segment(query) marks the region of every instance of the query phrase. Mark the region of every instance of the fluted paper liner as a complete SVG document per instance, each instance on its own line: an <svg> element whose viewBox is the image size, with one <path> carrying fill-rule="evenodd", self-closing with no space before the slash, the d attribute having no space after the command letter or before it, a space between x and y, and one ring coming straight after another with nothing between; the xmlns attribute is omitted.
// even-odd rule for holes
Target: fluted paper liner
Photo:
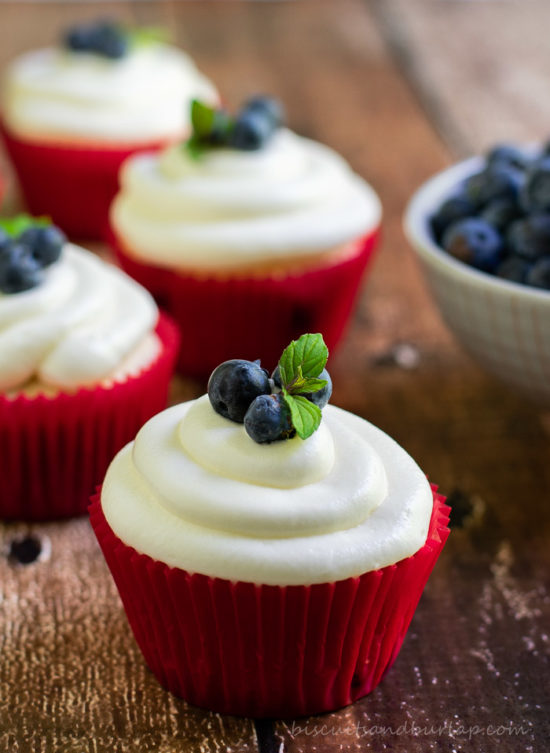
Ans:
<svg viewBox="0 0 550 753"><path fill-rule="evenodd" d="M378 228L358 240L353 253L299 271L253 276L185 273L141 262L125 250L124 245L110 229L109 241L122 268L154 295L160 305L171 314L185 334L185 347L181 350L178 367L181 372L206 377L219 363L232 358L260 359L267 368L275 368L281 353L291 340L306 332L321 332L330 351L340 341L352 312L364 271L373 254L379 234Z"/></svg>
<svg viewBox="0 0 550 753"><path fill-rule="evenodd" d="M87 509L90 495L103 478L111 459L126 443L132 440L139 429L149 418L166 407L169 385L179 344L178 328L162 314L155 330L162 344L161 351L154 361L138 373L112 385L81 389L71 394L61 392L52 397L41 394L31 397L22 394L12 399L0 395L0 519L45 520L84 514Z"/></svg>
<svg viewBox="0 0 550 753"><path fill-rule="evenodd" d="M257 717L293 717L338 709L373 691L396 658L424 586L448 536L449 506L432 485L434 504L426 544L414 555L388 567L332 583L282 587L225 580L172 568L126 545L110 528L103 513L99 493L91 500L90 517L96 535L117 586L132 630L147 663L163 687L197 706L224 713Z"/></svg>
<svg viewBox="0 0 550 753"><path fill-rule="evenodd" d="M103 239L107 231L109 206L119 188L118 175L121 164L129 156L140 151L156 151L166 144L167 140L123 144L94 142L78 144L39 142L39 140L19 138L2 125L0 130L7 151L15 168L28 209L33 215L47 215L72 238Z"/></svg>

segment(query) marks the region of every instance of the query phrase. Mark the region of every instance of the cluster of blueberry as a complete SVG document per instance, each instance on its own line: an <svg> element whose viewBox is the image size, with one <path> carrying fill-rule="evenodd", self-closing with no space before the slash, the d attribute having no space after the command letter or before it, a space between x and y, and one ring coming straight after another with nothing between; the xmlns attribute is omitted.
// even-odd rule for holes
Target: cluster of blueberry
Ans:
<svg viewBox="0 0 550 753"><path fill-rule="evenodd" d="M432 230L437 242L452 256L476 268L508 280L550 290L550 144L537 154L529 155L514 146L497 146L488 153L484 169L463 182L452 197L446 200L431 219Z"/></svg>
<svg viewBox="0 0 550 753"><path fill-rule="evenodd" d="M243 423L249 436L257 443L267 443L293 437L296 433L293 425L290 411L281 391L282 386L278 366L270 377L268 371L261 366L259 361L252 362L240 359L234 359L222 363L212 372L208 384L208 393L211 404L215 411L226 418L239 423ZM302 395L321 410L328 402L332 392L332 383L327 370L323 369L318 378L326 381L326 385L320 390Z"/></svg>
<svg viewBox="0 0 550 753"><path fill-rule="evenodd" d="M75 26L68 30L64 39L64 46L74 52L83 52L96 54L111 59L120 59L127 53L129 44L128 36L122 27L108 19L90 24Z"/></svg>
<svg viewBox="0 0 550 753"><path fill-rule="evenodd" d="M247 100L235 117L228 114L226 110L212 108L205 104L196 100L192 102L191 117L193 132L188 144L193 148L201 149L224 146L240 150L251 151L259 149L266 144L276 131L284 123L284 111L280 102L273 98L265 96L257 96Z"/></svg>
<svg viewBox="0 0 550 753"><path fill-rule="evenodd" d="M37 286L43 279L44 269L58 260L66 239L63 233L56 227L52 225L30 225L17 235L11 235L4 230L0 228L0 292L7 294L19 293Z"/></svg>

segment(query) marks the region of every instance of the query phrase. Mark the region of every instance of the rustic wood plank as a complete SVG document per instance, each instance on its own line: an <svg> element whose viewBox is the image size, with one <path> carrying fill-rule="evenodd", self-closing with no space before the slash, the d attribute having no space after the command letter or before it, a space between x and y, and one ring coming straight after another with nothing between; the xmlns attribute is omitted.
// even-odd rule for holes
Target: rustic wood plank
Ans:
<svg viewBox="0 0 550 753"><path fill-rule="evenodd" d="M132 13L143 23L167 21L204 70L216 80L231 106L253 91L270 90L284 98L292 126L339 149L379 190L385 209L384 240L345 343L333 359L334 402L375 422L399 440L453 499L464 520L454 532L430 582L396 665L373 695L343 711L321 717L334 733L311 735L300 721L260 725L257 738L250 723L200 712L162 692L145 669L127 628L116 594L85 520L33 528L52 542L51 559L22 568L1 560L0 634L4 645L0 667L0 750L62 752L225 750L278 750L306 752L316 750L473 751L544 751L550 732L547 718L549 649L548 553L550 469L548 463L550 419L483 374L458 348L437 316L401 230L400 218L407 199L419 182L454 158L434 129L400 68L405 58L395 44L395 26L401 18L410 40L427 23L433 35L444 25L444 6L456 36L469 34L465 8L478 8L471 3L411 1L419 20L402 0L362 3L358 0L304 0L300 3L158 3L108 4L117 13ZM72 18L95 16L100 5L32 5L34 23L29 33L27 16L12 3L0 7L0 65L21 48L34 45ZM459 105L448 106L448 121L439 120L449 143L468 149L483 143L479 132L463 145L456 135L464 126ZM172 400L192 398L204 389L204 383L175 379ZM519 736L487 735L487 726L511 723ZM444 75L432 69L433 93L443 100ZM402 729L402 734L368 734L373 725ZM415 60L429 71L430 54L415 47ZM443 727L441 734L415 733L410 725ZM437 66L449 69L442 41L438 47ZM2 527L4 550L17 527ZM478 20L492 18L490 10L472 10ZM449 57L462 48L458 39L449 42ZM464 83L455 93L463 100L471 96ZM439 22L424 18L431 7Z"/></svg>
<svg viewBox="0 0 550 753"><path fill-rule="evenodd" d="M548 48L546 31L550 23L550 7L545 0L531 0L527 3L514 0L499 0L475 2L460 0L373 0L377 18L405 74L413 83L447 143L451 144L457 153L465 155L482 150L498 141L531 141L549 138L550 102L545 95L550 67L550 52Z"/></svg>
<svg viewBox="0 0 550 753"><path fill-rule="evenodd" d="M24 566L6 558L12 541L28 533L28 527L21 524L3 525L0 530L0 612L1 634L0 691L0 750L12 753L122 753L142 751L165 753L188 750L206 753L230 749L251 753L257 749L253 722L207 713L193 708L163 691L144 664L139 650L131 638L116 590L86 519L36 526L31 528L41 542L43 551L40 560Z"/></svg>

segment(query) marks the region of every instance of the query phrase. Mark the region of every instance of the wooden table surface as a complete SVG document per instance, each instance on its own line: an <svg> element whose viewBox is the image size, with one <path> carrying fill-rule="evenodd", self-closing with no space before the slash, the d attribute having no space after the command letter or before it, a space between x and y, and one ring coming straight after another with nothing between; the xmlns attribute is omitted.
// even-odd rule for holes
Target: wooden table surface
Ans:
<svg viewBox="0 0 550 753"><path fill-rule="evenodd" d="M0 3L0 66L21 50L52 42L60 28L77 19L108 14L145 24L165 23L218 85L229 103L236 105L248 94L266 90L284 98L292 127L338 149L379 191L385 210L384 240L345 342L331 361L335 404L362 415L393 435L449 496L454 508L452 535L426 589L397 662L382 684L367 698L340 712L306 720L257 722L202 712L162 691L145 667L129 630L113 584L86 520L46 525L4 525L0 531L0 753L165 753L221 751L299 752L343 750L543 753L549 746L550 552L550 416L487 376L462 352L441 323L402 233L400 219L408 196L425 178L462 154L481 148L497 138L538 139L550 133L550 99L547 95L550 52L547 42L550 12L543 2L474 3L449 0L304 0L297 2ZM42 554L32 565L16 564L6 556L13 538L30 530L42 541ZM187 399L203 392L205 384L176 378L172 399ZM12 182L4 211L18 208L18 198Z"/></svg>

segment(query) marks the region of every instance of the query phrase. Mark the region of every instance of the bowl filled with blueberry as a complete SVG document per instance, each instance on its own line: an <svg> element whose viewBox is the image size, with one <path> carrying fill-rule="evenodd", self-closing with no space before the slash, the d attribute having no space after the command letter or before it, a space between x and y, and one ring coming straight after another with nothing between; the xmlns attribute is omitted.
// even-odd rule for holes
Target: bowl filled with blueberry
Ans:
<svg viewBox="0 0 550 753"><path fill-rule="evenodd" d="M540 402L550 405L550 145L522 148L510 145L496 146L484 156L469 159L441 172L426 182L413 196L405 214L405 232L420 259L431 289L445 321L466 350L487 370Z"/></svg>

